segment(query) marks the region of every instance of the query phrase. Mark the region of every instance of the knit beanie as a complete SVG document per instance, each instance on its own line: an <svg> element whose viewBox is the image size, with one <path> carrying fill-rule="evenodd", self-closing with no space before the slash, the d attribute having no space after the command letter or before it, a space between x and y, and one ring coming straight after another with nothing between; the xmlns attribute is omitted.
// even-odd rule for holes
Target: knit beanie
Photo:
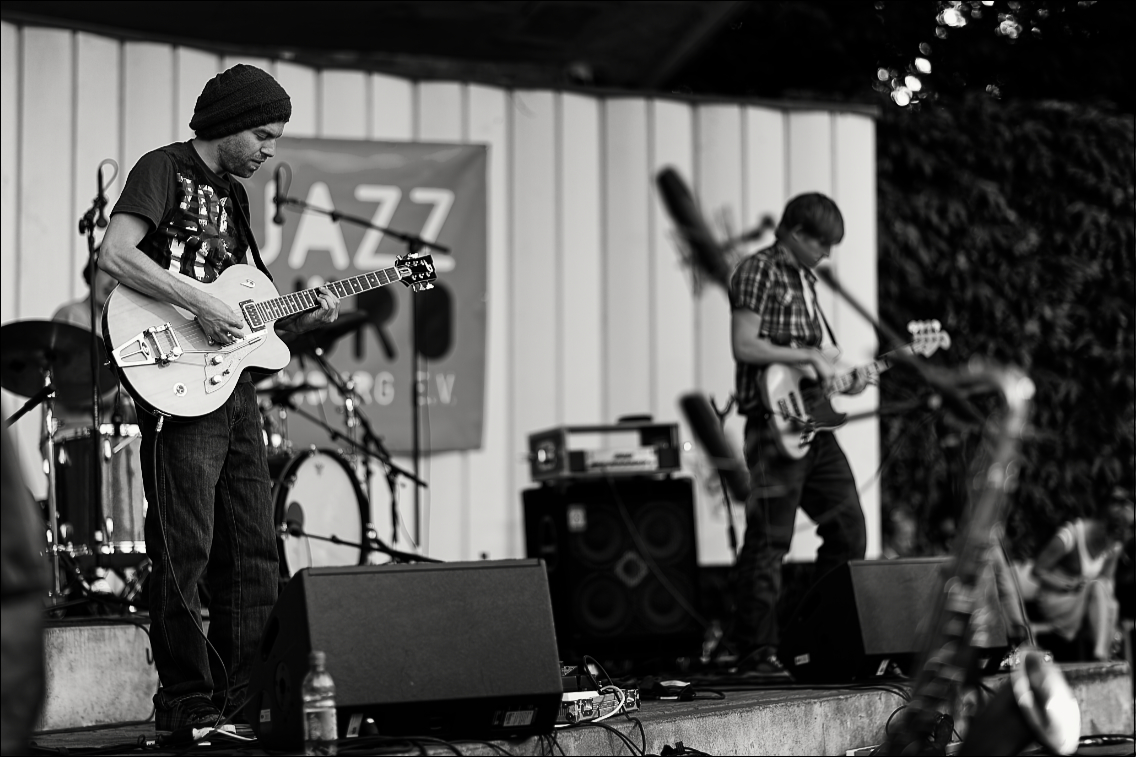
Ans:
<svg viewBox="0 0 1136 757"><path fill-rule="evenodd" d="M197 100L190 127L199 139L216 139L269 123L289 121L291 113L290 97L280 84L268 73L254 66L238 64L214 77L208 82Z"/></svg>

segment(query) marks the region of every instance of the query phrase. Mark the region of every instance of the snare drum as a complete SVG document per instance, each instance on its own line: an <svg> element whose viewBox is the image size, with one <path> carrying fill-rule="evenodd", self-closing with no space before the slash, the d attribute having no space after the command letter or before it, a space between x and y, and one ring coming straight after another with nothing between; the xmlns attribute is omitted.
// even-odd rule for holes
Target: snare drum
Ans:
<svg viewBox="0 0 1136 757"><path fill-rule="evenodd" d="M311 537L335 537L354 543L363 542L366 500L355 474L341 455L331 450L311 449L290 457L280 456L269 459L269 467L274 479L273 496L280 543L281 570L282 576L289 577L302 568L365 564L366 552L356 547L337 544ZM301 513L303 533L311 536L294 536L287 533L287 519L290 510L293 515Z"/></svg>
<svg viewBox="0 0 1136 757"><path fill-rule="evenodd" d="M97 503L91 502L90 489L91 427L67 429L58 433L55 441L56 471L56 493L59 529L59 544L65 547L74 555L90 555L115 552L145 553L144 530L145 508L139 447L140 427L135 424L121 424L116 431L114 424L103 424L100 428L100 447L103 465L101 481L103 513L97 513Z"/></svg>

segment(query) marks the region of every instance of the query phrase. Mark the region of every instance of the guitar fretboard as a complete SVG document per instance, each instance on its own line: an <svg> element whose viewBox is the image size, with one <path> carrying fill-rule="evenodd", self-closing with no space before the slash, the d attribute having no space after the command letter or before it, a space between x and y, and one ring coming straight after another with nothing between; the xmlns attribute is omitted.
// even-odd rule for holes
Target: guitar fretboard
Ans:
<svg viewBox="0 0 1136 757"><path fill-rule="evenodd" d="M314 288L287 294L273 299L245 304L243 309L252 326L257 327L291 315L317 309L320 304ZM339 298L348 297L401 280L397 266L368 272L324 285Z"/></svg>
<svg viewBox="0 0 1136 757"><path fill-rule="evenodd" d="M901 350L897 350L878 358L858 369L865 378L876 378L881 373L892 367L890 356ZM828 394L832 395L844 392L853 387L856 376L856 370L835 377L831 383ZM905 347L904 351L909 351Z"/></svg>

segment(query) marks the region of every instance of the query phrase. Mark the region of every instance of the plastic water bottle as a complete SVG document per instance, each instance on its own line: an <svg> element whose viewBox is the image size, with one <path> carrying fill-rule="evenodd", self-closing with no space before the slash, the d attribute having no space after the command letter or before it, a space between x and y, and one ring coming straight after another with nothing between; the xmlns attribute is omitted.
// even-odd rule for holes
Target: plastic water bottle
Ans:
<svg viewBox="0 0 1136 757"><path fill-rule="evenodd" d="M304 755L337 755L337 724L334 683L326 668L326 654L321 651L312 651L309 656L309 671L305 677L302 688L304 727Z"/></svg>

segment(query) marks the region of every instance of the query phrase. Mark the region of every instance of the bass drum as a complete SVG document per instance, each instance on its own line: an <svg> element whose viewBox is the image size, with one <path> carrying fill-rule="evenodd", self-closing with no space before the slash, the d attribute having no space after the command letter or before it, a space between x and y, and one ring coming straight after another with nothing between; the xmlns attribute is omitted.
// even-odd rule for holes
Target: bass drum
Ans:
<svg viewBox="0 0 1136 757"><path fill-rule="evenodd" d="M364 564L366 553L358 547L332 543L316 537L335 537L348 542L359 543L363 542L366 500L354 473L344 458L334 450L311 449L292 456L279 456L269 459L269 466L274 480L273 495L279 538L280 567L283 577L290 577L302 568L357 565ZM304 535L292 535L287 532L288 520L300 521Z"/></svg>

